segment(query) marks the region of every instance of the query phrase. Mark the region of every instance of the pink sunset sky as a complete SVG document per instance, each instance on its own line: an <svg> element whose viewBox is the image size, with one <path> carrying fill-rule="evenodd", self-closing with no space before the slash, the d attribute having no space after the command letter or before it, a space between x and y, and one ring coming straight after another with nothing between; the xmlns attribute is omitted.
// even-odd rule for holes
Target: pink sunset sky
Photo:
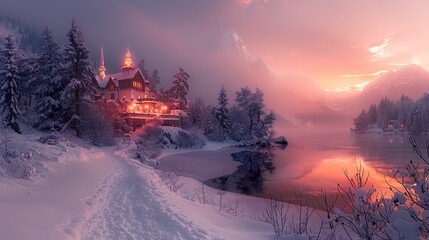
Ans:
<svg viewBox="0 0 429 240"><path fill-rule="evenodd" d="M429 41L429 20L427 16L429 7L429 1L370 0L348 1L340 0L318 1L286 0L268 0L252 1L243 1L243 5L255 8L245 19L238 24L241 34L248 44L264 57L273 71L280 75L291 72L309 76L318 81L323 87L332 89L362 83L373 79L382 73L412 63L427 67L428 63Z"/></svg>
<svg viewBox="0 0 429 240"><path fill-rule="evenodd" d="M136 0L118 1L110 0L78 1L30 0L0 0L0 12L18 18L26 23L38 27L46 25L51 27L59 40L65 41L65 35L72 18L76 18L82 27L96 59L101 43L105 46L108 66L118 66L125 49L128 45L136 56L144 56L151 68L160 68L167 75L176 70L178 65L188 62L198 62L216 50L224 33L233 30L239 35L253 57L261 57L276 76L297 75L311 78L325 89L333 89L356 85L361 87L382 73L412 63L429 68L429 19L428 15L429 1L421 0L328 0L324 1L316 0L186 0L178 1Z"/></svg>

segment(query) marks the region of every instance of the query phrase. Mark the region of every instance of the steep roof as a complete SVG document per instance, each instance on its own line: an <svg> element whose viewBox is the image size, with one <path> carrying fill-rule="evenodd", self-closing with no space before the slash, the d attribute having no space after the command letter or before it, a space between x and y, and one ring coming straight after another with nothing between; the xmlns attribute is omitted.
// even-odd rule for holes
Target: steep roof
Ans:
<svg viewBox="0 0 429 240"><path fill-rule="evenodd" d="M99 76L96 76L96 79L98 84L101 88L105 88L110 80L111 78L115 86L118 86L118 82L122 80L125 80L134 78L135 75L139 73L143 78L145 82L148 82L144 77L139 69L135 68L137 69L132 69L123 71L118 73L111 74L107 74L103 79Z"/></svg>

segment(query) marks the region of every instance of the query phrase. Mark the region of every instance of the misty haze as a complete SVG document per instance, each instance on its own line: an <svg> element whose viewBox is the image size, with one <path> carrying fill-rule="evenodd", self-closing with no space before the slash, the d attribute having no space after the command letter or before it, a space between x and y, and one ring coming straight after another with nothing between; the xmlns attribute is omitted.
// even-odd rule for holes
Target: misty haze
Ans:
<svg viewBox="0 0 429 240"><path fill-rule="evenodd" d="M0 0L0 186L0 239L429 239L429 144L429 38L426 1L363 1L235 0L226 1L194 0L167 1L147 0L105 1Z"/></svg>

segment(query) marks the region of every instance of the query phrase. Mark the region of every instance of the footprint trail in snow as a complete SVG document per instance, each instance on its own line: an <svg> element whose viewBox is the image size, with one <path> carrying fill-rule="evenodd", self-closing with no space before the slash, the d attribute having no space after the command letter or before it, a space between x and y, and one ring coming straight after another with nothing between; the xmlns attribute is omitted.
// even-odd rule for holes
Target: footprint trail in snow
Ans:
<svg viewBox="0 0 429 240"><path fill-rule="evenodd" d="M156 186L149 177L139 175L139 167L125 159L112 153L108 155L117 167L116 171L112 174L108 176L101 182L95 195L85 201L91 208L87 217L81 222L79 238L88 240L103 239L208 239L207 232L198 227L185 217L173 211L166 198L156 190Z"/></svg>

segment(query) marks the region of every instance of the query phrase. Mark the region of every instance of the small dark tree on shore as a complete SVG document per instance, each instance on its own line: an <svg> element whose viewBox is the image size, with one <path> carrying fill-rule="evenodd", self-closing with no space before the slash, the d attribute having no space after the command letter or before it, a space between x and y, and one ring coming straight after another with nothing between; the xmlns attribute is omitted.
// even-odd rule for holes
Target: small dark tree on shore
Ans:
<svg viewBox="0 0 429 240"><path fill-rule="evenodd" d="M218 106L212 107L211 111L212 119L211 124L208 125L205 131L209 138L219 141L223 141L227 139L227 137L231 132L231 118L230 113L228 107L228 99L226 90L223 85L219 92L218 99Z"/></svg>

